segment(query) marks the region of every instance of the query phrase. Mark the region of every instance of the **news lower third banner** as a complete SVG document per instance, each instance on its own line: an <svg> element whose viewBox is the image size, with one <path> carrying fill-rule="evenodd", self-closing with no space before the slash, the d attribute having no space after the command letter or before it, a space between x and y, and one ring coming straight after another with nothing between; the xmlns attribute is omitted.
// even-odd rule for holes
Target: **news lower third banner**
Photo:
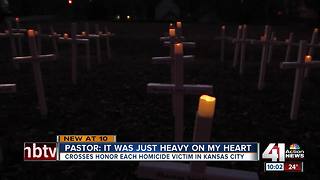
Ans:
<svg viewBox="0 0 320 180"><path fill-rule="evenodd" d="M62 135L57 137L57 142L26 142L24 145L24 160L29 161L259 161L259 143L255 142L116 142L116 136L112 135Z"/></svg>

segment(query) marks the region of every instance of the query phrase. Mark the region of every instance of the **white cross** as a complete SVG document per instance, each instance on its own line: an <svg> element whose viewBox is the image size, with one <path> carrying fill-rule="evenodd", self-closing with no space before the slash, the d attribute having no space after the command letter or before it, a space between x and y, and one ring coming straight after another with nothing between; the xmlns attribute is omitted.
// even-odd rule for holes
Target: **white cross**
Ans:
<svg viewBox="0 0 320 180"><path fill-rule="evenodd" d="M81 39L76 37L76 30L77 26L76 23L72 23L71 34L71 38L66 34L62 35L65 37L59 37L58 41L60 42L64 42L72 44L71 45L72 50L71 68L71 76L73 84L77 84L77 45L79 44L83 44L87 46L89 46L89 40L87 39ZM90 61L89 63L87 58L87 70L91 69L90 68ZM87 50L87 57L89 52Z"/></svg>
<svg viewBox="0 0 320 180"><path fill-rule="evenodd" d="M178 41L179 43L179 38L175 37L168 37L170 38L164 41L163 40L163 45L166 46L170 47L170 56L166 57L153 57L152 59L155 64L162 64L162 63L166 64L170 64L171 68L171 83L175 83L176 73L177 73L176 70L175 63L172 63L172 57L174 57L174 46ZM193 42L181 42L183 46L184 47L188 47L192 48L195 47L195 43ZM172 96L172 108L175 115L175 110L176 106L175 103L174 96ZM191 61L193 60L193 56L184 56L184 61ZM161 41L161 38L160 39Z"/></svg>
<svg viewBox="0 0 320 180"><path fill-rule="evenodd" d="M306 68L320 68L320 61L317 61L305 62L305 55L306 45L307 47L306 41L300 41L299 46L299 50L297 62L282 62L280 66L283 69L290 69L295 68L296 70L295 77L294 90L292 100L290 118L293 120L297 119L300 102L301 92L304 79L304 73Z"/></svg>
<svg viewBox="0 0 320 180"><path fill-rule="evenodd" d="M312 45L315 45L317 40L318 40L318 28L315 28L312 35L310 43L310 47L308 51L308 55L313 56L314 54L314 46ZM303 76L308 77L309 71L308 67L305 71L305 75Z"/></svg>
<svg viewBox="0 0 320 180"><path fill-rule="evenodd" d="M158 61L166 60L164 61L174 63L175 73L174 83L168 84L150 83L147 85L147 89L148 93L161 93L172 94L175 107L173 108L175 112L173 112L175 117L175 141L183 141L184 117L184 94L212 94L212 86L206 85L189 85L183 83L184 79L184 59L193 59L192 56L183 57L183 53L179 54L175 53L174 57L169 57ZM178 45L183 46L182 43ZM174 46L178 46L177 44Z"/></svg>
<svg viewBox="0 0 320 180"><path fill-rule="evenodd" d="M11 50L11 53L12 57L18 56L17 53L15 38L20 36L23 37L24 35L24 33L14 33L9 29L8 31L7 29L4 33L0 33L0 37L9 38ZM18 64L14 62L14 65L16 69L19 69L19 65Z"/></svg>
<svg viewBox="0 0 320 180"><path fill-rule="evenodd" d="M45 98L45 94L43 84L41 71L40 62L47 60L56 60L56 56L54 54L40 55L38 49L37 51L36 41L35 37L36 37L34 30L28 30L28 41L31 55L29 56L25 56L15 57L13 58L16 62L21 63L32 63L34 75L39 104L40 108L40 112L42 116L46 116L48 111L46 102Z"/></svg>
<svg viewBox="0 0 320 180"><path fill-rule="evenodd" d="M22 33L22 34L26 33L27 29L21 29L19 23L17 25L19 26L16 28L12 28L12 25L10 21L7 21L7 24L9 32L14 33ZM18 47L18 51L17 55L19 56L22 56L23 54L22 44L22 40L23 36L18 35L18 36L14 36L15 38L14 37L14 41L16 37L17 41Z"/></svg>

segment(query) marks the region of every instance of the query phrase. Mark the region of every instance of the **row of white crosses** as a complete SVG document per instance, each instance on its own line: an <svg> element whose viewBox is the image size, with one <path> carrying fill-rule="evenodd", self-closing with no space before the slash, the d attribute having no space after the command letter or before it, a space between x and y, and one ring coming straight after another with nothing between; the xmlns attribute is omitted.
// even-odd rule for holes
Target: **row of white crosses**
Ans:
<svg viewBox="0 0 320 180"><path fill-rule="evenodd" d="M33 66L34 75L38 98L39 104L40 112L42 116L46 116L48 112L42 78L41 70L40 65L40 61L47 60L53 60L57 59L58 51L58 42L70 42L72 45L72 66L71 71L72 77L72 81L75 85L77 82L77 43L84 43L86 46L87 52L87 70L90 70L91 65L90 62L90 58L89 39L93 38L99 41L99 45L97 44L97 54L98 62L101 63L101 54L100 39L106 39L107 55L108 59L111 58L110 42L109 38L115 35L108 31L107 27L105 27L106 33L102 33L99 29L98 25L95 26L97 34L89 34L89 26L87 25L87 32L82 32L81 36L77 35L76 26L75 22L72 25L71 38L69 38L69 34L65 33L63 35L59 34L54 31L52 26L50 26L50 34L42 34L40 26L37 26L37 31L33 30L21 29L18 18L16 18L16 28L12 28L10 20L8 24L9 29L3 33L0 33L0 37L9 37L11 45L13 59L16 64L21 63L25 63L30 62ZM22 49L21 53L17 53L15 39L13 38L19 37L23 38L27 31L28 43L29 41L30 56L22 56ZM54 50L54 54L41 55L42 47L42 38L50 38L52 41ZM0 90L0 92L16 92L16 84L2 84ZM18 42L18 49L22 48L22 44Z"/></svg>
<svg viewBox="0 0 320 180"><path fill-rule="evenodd" d="M271 26L265 26L264 33L260 38L260 40L252 39L247 38L247 26L245 25L238 26L237 34L235 38L226 36L225 34L226 27L224 26L221 27L221 36L215 39L221 40L221 55L220 57L221 61L224 61L224 51L225 41L230 41L235 44L233 62L233 67L236 67L238 64L238 56L240 55L240 65L239 72L242 76L244 69L244 63L245 59L246 45L249 44L262 45L262 51L261 56L259 76L258 85L258 90L262 90L265 86L265 79L267 67L267 64L271 62L273 46L287 46L284 62L281 66L283 68L287 68L286 64L290 58L291 50L292 46L299 46L299 51L298 58L297 62L303 67L303 77L308 77L309 68L318 68L318 62L307 63L312 61L312 56L314 53L314 48L320 46L317 44L318 32L317 28L314 29L310 43L304 42L305 46L301 46L301 42L297 43L293 42L293 33L290 33L288 38L284 41L279 41L271 30ZM301 94L302 82L301 76L296 74L296 77L294 90L291 110L290 117L292 119L297 119L298 114L300 94ZM301 73L302 69L298 71ZM307 65L304 65L306 61ZM291 64L289 67L293 67Z"/></svg>
<svg viewBox="0 0 320 180"><path fill-rule="evenodd" d="M161 93L172 94L172 107L173 113L175 120L175 141L183 141L184 127L184 94L212 94L212 86L206 85L196 85L184 84L184 62L189 61L194 59L194 56L184 56L183 49L184 46L194 46L196 43L188 42L180 42L181 33L176 38L175 30L171 26L169 29L169 37L159 39L166 39L169 41L163 43L166 44L170 47L170 56L162 57L156 57L152 58L153 62L159 64L170 64L171 68L171 84L150 83L146 86L149 93ZM181 22L178 22L177 30L179 28L181 32Z"/></svg>
<svg viewBox="0 0 320 180"><path fill-rule="evenodd" d="M136 172L138 178L151 179L205 179L214 179L237 180L255 180L259 179L259 178L256 172L252 172L239 170L220 168L207 166L207 162L192 162L188 163L170 162L140 162L138 168ZM199 99L198 109L196 115L195 123L193 133L193 142L210 142L211 138L213 121L214 113L215 115L216 98L206 95L202 95Z"/></svg>

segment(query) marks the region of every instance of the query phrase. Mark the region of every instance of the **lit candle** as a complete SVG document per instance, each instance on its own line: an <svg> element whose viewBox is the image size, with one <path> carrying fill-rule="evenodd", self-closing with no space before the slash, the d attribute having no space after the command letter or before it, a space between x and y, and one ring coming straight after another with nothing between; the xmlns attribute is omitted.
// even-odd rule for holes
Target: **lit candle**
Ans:
<svg viewBox="0 0 320 180"><path fill-rule="evenodd" d="M239 27L238 25L238 30L241 30L242 28L241 24Z"/></svg>
<svg viewBox="0 0 320 180"><path fill-rule="evenodd" d="M35 33L34 30L28 30L27 33L28 37L35 37Z"/></svg>
<svg viewBox="0 0 320 180"><path fill-rule="evenodd" d="M169 25L169 28L174 28L173 24L171 22Z"/></svg>
<svg viewBox="0 0 320 180"><path fill-rule="evenodd" d="M176 43L174 49L174 54L177 55L183 55L183 44L181 43Z"/></svg>
<svg viewBox="0 0 320 180"><path fill-rule="evenodd" d="M316 28L315 27L314 32L318 33L318 28Z"/></svg>
<svg viewBox="0 0 320 180"><path fill-rule="evenodd" d="M19 22L20 21L19 17L16 17L15 20L17 22Z"/></svg>
<svg viewBox="0 0 320 180"><path fill-rule="evenodd" d="M82 34L82 36L86 36L86 32L83 31Z"/></svg>
<svg viewBox="0 0 320 180"><path fill-rule="evenodd" d="M221 28L223 30L225 30L225 25L222 25Z"/></svg>
<svg viewBox="0 0 320 180"><path fill-rule="evenodd" d="M310 55L306 55L304 60L305 60L306 63L308 63L312 61L312 56Z"/></svg>
<svg viewBox="0 0 320 180"><path fill-rule="evenodd" d="M63 39L68 39L68 37L69 37L67 33L64 33L63 37L65 38Z"/></svg>
<svg viewBox="0 0 320 180"><path fill-rule="evenodd" d="M177 22L176 23L177 28L180 28L178 29L182 28L182 23L179 21Z"/></svg>
<svg viewBox="0 0 320 180"><path fill-rule="evenodd" d="M170 28L169 31L169 35L170 37L174 37L176 34L176 33L175 29Z"/></svg>
<svg viewBox="0 0 320 180"><path fill-rule="evenodd" d="M208 119L213 117L214 115L215 109L216 99L217 98L206 95L202 95L199 100L198 113L198 114L200 117Z"/></svg>

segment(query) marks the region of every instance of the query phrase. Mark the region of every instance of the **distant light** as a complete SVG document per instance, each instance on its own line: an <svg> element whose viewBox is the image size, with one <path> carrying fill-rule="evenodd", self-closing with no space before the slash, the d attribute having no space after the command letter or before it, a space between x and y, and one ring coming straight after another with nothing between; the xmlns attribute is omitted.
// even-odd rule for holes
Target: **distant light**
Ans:
<svg viewBox="0 0 320 180"><path fill-rule="evenodd" d="M68 4L71 5L72 4L72 0L68 0Z"/></svg>
<svg viewBox="0 0 320 180"><path fill-rule="evenodd" d="M127 20L130 20L131 18L128 14L127 16Z"/></svg>
<svg viewBox="0 0 320 180"><path fill-rule="evenodd" d="M118 20L120 20L120 15L117 15L116 18Z"/></svg>

